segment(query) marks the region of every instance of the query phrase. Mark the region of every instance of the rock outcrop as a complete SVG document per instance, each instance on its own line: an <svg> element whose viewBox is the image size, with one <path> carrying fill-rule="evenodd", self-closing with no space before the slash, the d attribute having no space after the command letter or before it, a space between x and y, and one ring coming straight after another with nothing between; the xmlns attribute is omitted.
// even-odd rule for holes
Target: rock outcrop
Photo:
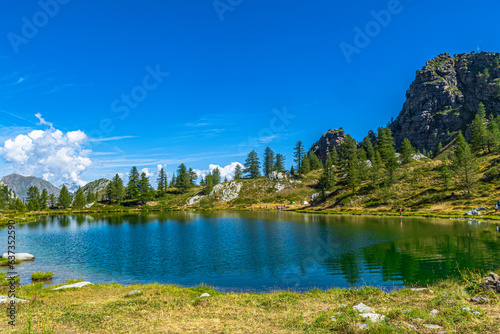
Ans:
<svg viewBox="0 0 500 334"><path fill-rule="evenodd" d="M327 155L332 152L334 148L338 149L343 142L345 137L345 134L342 128L338 129L330 130L322 135L320 139L314 144L313 144L311 148L321 161L326 161Z"/></svg>
<svg viewBox="0 0 500 334"><path fill-rule="evenodd" d="M212 196L225 202L227 202L235 199L239 196L239 192L241 191L243 184L239 182L235 181L230 181L232 182L221 184L217 184L212 190L210 194Z"/></svg>
<svg viewBox="0 0 500 334"><path fill-rule="evenodd" d="M26 261L31 261L35 260L35 257L32 255L28 253L15 253L14 255L10 255L15 257L15 260ZM9 258L9 254L7 253L3 253L2 256L2 258L7 259Z"/></svg>
<svg viewBox="0 0 500 334"><path fill-rule="evenodd" d="M480 102L485 105L487 115L492 113L495 115L500 114L500 99L499 95L500 81L500 53L479 52L467 54L459 54L454 56L444 53L427 62L425 66L417 72L416 77L406 94L407 98L402 110L396 120L390 124L398 148L405 138L409 139L415 148L435 151L440 141L444 146L453 139L453 133L461 130L467 137L470 131L469 127L476 114Z"/></svg>

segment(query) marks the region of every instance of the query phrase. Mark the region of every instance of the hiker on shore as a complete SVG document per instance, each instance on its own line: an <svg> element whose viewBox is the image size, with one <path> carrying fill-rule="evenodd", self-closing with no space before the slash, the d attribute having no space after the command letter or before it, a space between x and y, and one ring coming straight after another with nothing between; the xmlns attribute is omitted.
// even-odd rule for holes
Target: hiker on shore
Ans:
<svg viewBox="0 0 500 334"><path fill-rule="evenodd" d="M400 217L402 217L402 208L399 209Z"/></svg>
<svg viewBox="0 0 500 334"><path fill-rule="evenodd" d="M498 210L498 203L495 203L495 207L494 205L495 209L495 212L499 211Z"/></svg>

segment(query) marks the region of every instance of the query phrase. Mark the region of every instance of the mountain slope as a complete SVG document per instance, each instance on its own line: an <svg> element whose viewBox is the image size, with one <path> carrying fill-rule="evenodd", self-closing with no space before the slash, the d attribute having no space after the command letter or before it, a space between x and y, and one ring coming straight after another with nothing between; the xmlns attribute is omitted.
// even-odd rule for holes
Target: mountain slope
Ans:
<svg viewBox="0 0 500 334"><path fill-rule="evenodd" d="M102 178L88 183L84 186L83 185L82 189L85 195L90 191L95 194L96 193L98 194L98 198L101 198L102 195L104 195L107 185L111 182L109 179Z"/></svg>
<svg viewBox="0 0 500 334"><path fill-rule="evenodd" d="M40 192L44 189L46 189L49 195L53 194L58 197L60 190L49 182L39 178L31 176L28 177L17 174L12 174L3 177L0 181L4 183L12 190L13 190L20 199L25 200L29 187L36 186L40 191Z"/></svg>

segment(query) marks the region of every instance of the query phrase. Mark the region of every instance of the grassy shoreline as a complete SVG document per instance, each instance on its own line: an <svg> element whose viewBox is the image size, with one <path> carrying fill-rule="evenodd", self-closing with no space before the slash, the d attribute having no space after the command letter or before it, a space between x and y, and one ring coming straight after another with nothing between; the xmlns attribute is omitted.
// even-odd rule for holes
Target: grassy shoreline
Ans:
<svg viewBox="0 0 500 334"><path fill-rule="evenodd" d="M15 296L28 300L28 304L16 304L16 329L10 328L5 312L0 313L0 331L14 333L179 333L187 332L208 333L327 333L333 331L343 333L410 333L416 330L422 333L435 333L439 331L462 333L500 333L500 294L490 291L483 291L479 286L480 277L476 272L464 280L446 279L430 285L424 291L412 291L409 287L389 293L376 288L314 290L304 293L282 291L270 293L222 293L206 286L193 288L156 284L123 286L117 284L91 285L78 289L53 291L53 287L43 287L42 282L19 287ZM362 317L351 307L361 302L366 304L376 312L385 316L385 321L374 323ZM487 298L491 301L479 305L470 300L477 295ZM430 330L425 325L440 325L440 330ZM367 323L368 330L359 329L358 323ZM140 290L140 294L128 296L132 290ZM440 311L436 316L430 313L433 309ZM207 292L210 297L200 297ZM463 310L467 306L471 311Z"/></svg>

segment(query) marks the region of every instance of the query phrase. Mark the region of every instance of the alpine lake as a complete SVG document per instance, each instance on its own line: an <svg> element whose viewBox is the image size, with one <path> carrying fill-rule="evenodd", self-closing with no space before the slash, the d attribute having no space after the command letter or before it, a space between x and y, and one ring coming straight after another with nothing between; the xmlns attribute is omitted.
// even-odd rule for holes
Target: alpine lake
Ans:
<svg viewBox="0 0 500 334"><path fill-rule="evenodd" d="M15 267L23 285L31 282L30 274L34 272L54 272L53 284L63 283L70 279L81 279L94 283L145 284L150 283L173 284L188 287L206 284L220 291L268 292L277 290L308 291L315 288L322 289L373 286L388 290L431 283L444 278L460 276L459 269L497 269L500 263L500 233L495 231L495 224L487 222L422 218L319 215L288 212L176 212L133 214L112 214L38 217L36 222L16 226L16 252L25 252L35 255L35 261L23 263ZM0 230L0 241L7 245L7 227Z"/></svg>

